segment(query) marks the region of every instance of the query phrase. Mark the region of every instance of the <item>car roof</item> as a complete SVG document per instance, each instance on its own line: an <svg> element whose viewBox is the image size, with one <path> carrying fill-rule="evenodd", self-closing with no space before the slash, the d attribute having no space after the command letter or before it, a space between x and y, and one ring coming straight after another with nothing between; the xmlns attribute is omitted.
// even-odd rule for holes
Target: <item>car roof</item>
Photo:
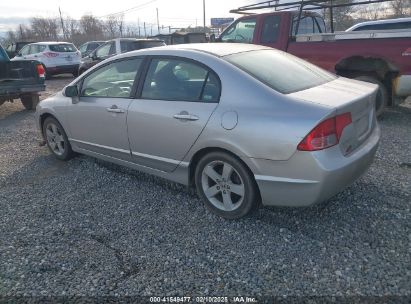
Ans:
<svg viewBox="0 0 411 304"><path fill-rule="evenodd" d="M171 45L152 48L138 51L132 51L125 54L130 54L136 52L150 52L150 50L168 50L166 51L175 50L188 50L206 53L211 54L217 57L221 57L237 53L267 49L271 49L271 48L263 46L251 44L233 43L197 43L193 44L187 44Z"/></svg>
<svg viewBox="0 0 411 304"><path fill-rule="evenodd" d="M35 42L30 44L34 44L47 45L52 44L72 44L71 42L55 41L47 41L45 42Z"/></svg>
<svg viewBox="0 0 411 304"><path fill-rule="evenodd" d="M162 40L154 38L150 39L152 38L115 38L117 39L112 39L105 42L118 41L151 41L162 42Z"/></svg>
<svg viewBox="0 0 411 304"><path fill-rule="evenodd" d="M360 27L368 25L385 24L391 24L407 22L411 22L411 17L407 17L405 18L400 18L388 19L369 21L362 22L354 25L348 29L346 30L349 31L350 31Z"/></svg>

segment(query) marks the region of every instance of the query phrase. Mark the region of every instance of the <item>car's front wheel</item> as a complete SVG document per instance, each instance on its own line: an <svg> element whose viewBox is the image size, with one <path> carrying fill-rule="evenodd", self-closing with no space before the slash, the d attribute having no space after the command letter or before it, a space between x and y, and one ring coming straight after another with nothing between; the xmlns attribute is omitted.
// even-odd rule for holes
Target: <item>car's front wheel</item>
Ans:
<svg viewBox="0 0 411 304"><path fill-rule="evenodd" d="M248 214L252 209L258 205L258 196L255 181L249 171L241 161L227 153L221 152L212 152L203 157L199 162L196 168L195 177L195 181L198 194L204 201L208 209L220 216L229 219L238 219Z"/></svg>
<svg viewBox="0 0 411 304"><path fill-rule="evenodd" d="M68 160L74 156L74 152L73 152L67 136L62 126L56 119L52 117L48 117L44 122L43 127L43 134L49 149L54 155L57 158L61 160Z"/></svg>

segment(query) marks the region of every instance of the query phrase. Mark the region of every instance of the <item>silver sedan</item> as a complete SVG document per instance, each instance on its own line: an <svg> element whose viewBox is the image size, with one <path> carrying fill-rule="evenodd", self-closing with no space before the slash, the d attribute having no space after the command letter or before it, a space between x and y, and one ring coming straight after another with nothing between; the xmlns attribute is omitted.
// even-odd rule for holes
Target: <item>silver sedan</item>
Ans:
<svg viewBox="0 0 411 304"><path fill-rule="evenodd" d="M244 44L194 44L156 48L126 53L102 62L76 79L61 92L39 103L36 113L37 124L50 151L60 160L69 160L76 152L139 170L196 188L209 210L225 218L240 218L261 204L275 206L308 206L328 199L352 183L365 172L372 162L379 142L380 132L375 116L374 106L377 90L375 85L336 76L291 55L267 47Z"/></svg>

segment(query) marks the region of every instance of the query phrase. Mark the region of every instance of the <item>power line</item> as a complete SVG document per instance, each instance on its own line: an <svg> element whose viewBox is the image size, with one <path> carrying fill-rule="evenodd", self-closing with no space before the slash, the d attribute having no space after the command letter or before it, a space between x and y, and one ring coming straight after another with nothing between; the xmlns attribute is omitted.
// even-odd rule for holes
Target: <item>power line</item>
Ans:
<svg viewBox="0 0 411 304"><path fill-rule="evenodd" d="M128 12L137 10L146 6L157 1L158 0L152 0L147 2L146 2L134 7L121 11L114 13L109 14L102 16L98 17L100 18L104 18L121 14L129 13Z"/></svg>

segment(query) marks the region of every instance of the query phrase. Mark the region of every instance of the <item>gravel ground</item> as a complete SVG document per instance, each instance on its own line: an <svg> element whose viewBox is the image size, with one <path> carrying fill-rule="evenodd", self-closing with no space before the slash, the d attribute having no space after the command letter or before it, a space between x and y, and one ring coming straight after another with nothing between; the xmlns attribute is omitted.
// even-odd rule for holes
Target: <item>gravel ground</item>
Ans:
<svg viewBox="0 0 411 304"><path fill-rule="evenodd" d="M56 161L45 147L38 146L33 112L26 111L18 102L13 104L7 103L0 107L0 296L29 296L192 295L234 296L239 295L270 296L402 296L401 300L408 301L411 295L411 216L410 208L411 168L405 164L411 162L411 108L403 107L389 110L381 121L382 139L375 161L368 173L350 187L326 203L308 209L264 208L251 217L238 221L226 221L208 213L196 195L190 193L182 186L151 176L83 156L64 162ZM47 82L49 95L72 79L62 77Z"/></svg>

